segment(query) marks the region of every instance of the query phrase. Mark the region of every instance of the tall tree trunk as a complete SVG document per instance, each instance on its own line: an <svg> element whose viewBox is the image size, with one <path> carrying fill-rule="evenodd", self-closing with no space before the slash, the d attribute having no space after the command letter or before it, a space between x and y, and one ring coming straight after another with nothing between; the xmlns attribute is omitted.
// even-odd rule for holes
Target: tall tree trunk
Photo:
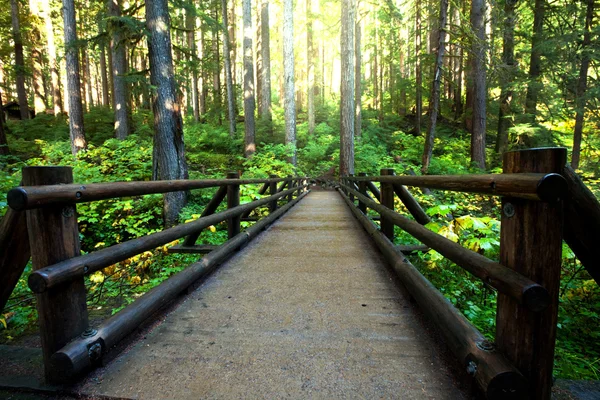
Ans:
<svg viewBox="0 0 600 400"><path fill-rule="evenodd" d="M9 155L10 153L8 144L6 136L5 127L4 115L2 98L2 94L0 92L0 155Z"/></svg>
<svg viewBox="0 0 600 400"><path fill-rule="evenodd" d="M83 112L78 54L77 43L76 21L74 0L62 0L63 8L64 34L67 85L71 147L73 155L86 148L87 145L84 130Z"/></svg>
<svg viewBox="0 0 600 400"><path fill-rule="evenodd" d="M218 13L219 15L217 1L215 0L214 10L213 13L214 19L217 24L212 30L212 47L214 59L213 80L213 113L216 117L216 121L218 125L222 125L222 115L221 110L222 106L221 89L221 82L220 78L221 72L220 49L218 36L219 31L218 24L219 20Z"/></svg>
<svg viewBox="0 0 600 400"><path fill-rule="evenodd" d="M534 11L533 33L529 71L529 80L527 88L525 110L527 121L531 123L535 123L537 112L537 103L538 93L541 86L540 78L541 72L541 56L542 54L541 47L543 40L543 23L545 15L545 5L546 0L535 0Z"/></svg>
<svg viewBox="0 0 600 400"><path fill-rule="evenodd" d="M284 104L285 126L285 144L293 146L293 152L290 161L295 167L297 162L296 157L297 152L296 147L296 106L295 101L294 48L293 9L293 0L284 0L283 7L283 48L284 70L284 93L285 99Z"/></svg>
<svg viewBox="0 0 600 400"><path fill-rule="evenodd" d="M380 31L380 21L377 17L376 24L377 28L379 32L376 39L379 43L378 46L380 54L379 61L379 77L378 81L380 86L378 92L379 96L379 100L378 102L379 106L378 111L378 121L381 123L384 119L384 83L384 58L383 60L384 49L382 39L382 35Z"/></svg>
<svg viewBox="0 0 600 400"><path fill-rule="evenodd" d="M355 60L354 49L355 5L355 0L342 0L341 7L341 38L340 42L341 58L341 96L340 119L341 123L340 130L340 168L339 173L341 177L347 176L354 173L354 155L355 113L354 80L355 72L353 64Z"/></svg>
<svg viewBox="0 0 600 400"><path fill-rule="evenodd" d="M243 42L244 52L244 110L245 132L245 146L244 153L245 157L251 157L256 150L255 139L255 108L253 52L252 40L253 36L252 27L251 4L251 0L242 0L243 14L244 38Z"/></svg>
<svg viewBox="0 0 600 400"><path fill-rule="evenodd" d="M459 120L463 112L462 94L463 82L463 44L457 40L457 58L454 64L454 79L455 83L453 96L454 102L455 120ZM462 3L454 7L454 13L453 13L456 29L460 31L461 22L461 18L460 18Z"/></svg>
<svg viewBox="0 0 600 400"><path fill-rule="evenodd" d="M31 81L33 91L34 109L36 114L45 112L47 102L43 70L44 68L44 61L40 50L41 42L41 34L37 24L32 24L30 38L31 36L32 42L30 45L30 52L31 70L32 74ZM30 0L29 3L30 12L41 20L43 16L40 9L38 0Z"/></svg>
<svg viewBox="0 0 600 400"><path fill-rule="evenodd" d="M100 67L101 71L100 71L102 83L102 103L104 107L109 107L111 103L110 100L110 96L108 80L106 54L106 47L104 43L101 44L100 63Z"/></svg>
<svg viewBox="0 0 600 400"><path fill-rule="evenodd" d="M262 59L262 47L261 24L261 16L260 3L257 7L253 7L252 11L256 16L255 31L254 42L253 40L255 58L254 81L256 85L255 95L257 100L257 114L261 119L263 114L262 107L262 70L263 66Z"/></svg>
<svg viewBox="0 0 600 400"><path fill-rule="evenodd" d="M420 135L421 133L422 100L422 81L421 58L421 49L422 45L421 41L422 35L421 28L422 30L421 13L421 0L416 0L415 7L416 7L415 22L415 77L416 81L415 106L415 135Z"/></svg>
<svg viewBox="0 0 600 400"><path fill-rule="evenodd" d="M307 50L306 54L307 64L307 102L308 124L308 131L310 137L314 134L315 126L315 63L314 56L313 33L313 21L312 0L306 0L307 38Z"/></svg>
<svg viewBox="0 0 600 400"><path fill-rule="evenodd" d="M89 48L86 47L84 50L84 56L86 72L87 80L87 103L89 104L89 108L94 106L93 92L92 87L92 77L90 67Z"/></svg>
<svg viewBox="0 0 600 400"><path fill-rule="evenodd" d="M378 25L377 21L378 17L375 13L375 35L373 43L374 48L373 49L373 101L374 109L377 110L382 106L379 103L379 72L379 49L377 37L379 32L378 31Z"/></svg>
<svg viewBox="0 0 600 400"><path fill-rule="evenodd" d="M126 46L122 31L122 24L116 21L121 15L121 5L118 0L108 0L108 12L114 21L110 24L109 29L111 36L110 47L112 55L113 88L114 108L114 123L115 137L120 140L124 140L130 134L129 118L128 95L128 88L125 79L125 75L127 70L126 53Z"/></svg>
<svg viewBox="0 0 600 400"><path fill-rule="evenodd" d="M229 44L228 18L227 7L227 0L221 0L223 19L223 50L225 66L225 72L228 107L229 131L231 139L235 137L236 127L236 121L234 99L233 85L231 67Z"/></svg>
<svg viewBox="0 0 600 400"><path fill-rule="evenodd" d="M15 63L16 79L17 93L20 111L21 119L29 119L29 114L26 89L25 86L25 69L23 51L23 46L20 28L19 7L17 0L11 0L11 15L15 56Z"/></svg>
<svg viewBox="0 0 600 400"><path fill-rule="evenodd" d="M361 24L361 19L358 10L359 10L360 0L357 0L355 18L356 19L355 26L354 51L355 55L354 76L355 112L354 133L355 138L361 138L362 122L361 116L362 107L361 109L362 94L361 65L362 61L361 44L362 37Z"/></svg>
<svg viewBox="0 0 600 400"><path fill-rule="evenodd" d="M196 13L195 9L187 8L185 17L187 40L187 46L190 51L188 59L191 66L192 74L192 78L191 99L193 111L193 116L195 123L199 122L200 115L199 108L198 75L198 61L196 49Z"/></svg>
<svg viewBox="0 0 600 400"><path fill-rule="evenodd" d="M485 169L486 116L486 71L485 67L486 57L486 52L485 25L484 21L486 4L484 0L472 0L471 7L471 23L474 34L472 46L472 67L471 74L473 81L473 97L472 120L471 147L471 161L476 164L480 169Z"/></svg>
<svg viewBox="0 0 600 400"><path fill-rule="evenodd" d="M188 175L183 138L183 124L177 94L174 76L170 32L170 23L167 0L146 0L146 23L149 34L148 42L150 66L151 83L156 91L153 101L154 125L153 178L162 180L187 179ZM178 216L186 201L186 192L173 192L164 194L164 202L163 215L165 226L174 226L177 222Z"/></svg>
<svg viewBox="0 0 600 400"><path fill-rule="evenodd" d="M514 45L515 11L517 0L505 0L504 7L503 43L502 62L502 66L500 78L501 82L501 88L499 114L496 145L495 149L497 153L504 153L508 148L508 130L511 125L511 120L513 116L511 103L513 95L512 85L516 74L516 65L514 55Z"/></svg>
<svg viewBox="0 0 600 400"><path fill-rule="evenodd" d="M594 14L595 0L587 0L586 19L585 21L584 36L582 44L582 54L580 70L576 96L576 116L574 132L573 147L571 165L573 169L579 169L581 144L586 104L587 78L590 60L591 30Z"/></svg>
<svg viewBox="0 0 600 400"><path fill-rule="evenodd" d="M235 115L239 115L239 111L236 99L237 71L237 52L236 29L236 20L237 16L236 11L236 0L231 0L230 3L231 5L229 9L229 26L228 26L230 46L230 60L232 60L232 78L234 93L234 97Z"/></svg>
<svg viewBox="0 0 600 400"><path fill-rule="evenodd" d="M47 54L51 77L51 88L53 99L53 104L54 114L57 115L63 112L63 104L61 92L60 78L56 58L56 50L52 19L50 15L50 0L42 0L40 4L41 6L45 27L45 31L47 43Z"/></svg>
<svg viewBox="0 0 600 400"><path fill-rule="evenodd" d="M271 70L270 43L269 20L269 0L262 0L261 3L260 31L261 45L260 49L261 55L261 62L260 78L259 78L261 85L260 100L261 106L261 118L268 126L269 133L272 133L272 128L271 124L272 120L271 89Z"/></svg>
<svg viewBox="0 0 600 400"><path fill-rule="evenodd" d="M421 172L426 175L430 162L434 144L435 132L439 110L440 96L440 92L445 46L446 25L448 6L448 0L442 0L440 4L439 32L437 36L438 41L437 48L433 51L437 51L436 60L434 68L434 74L432 84L430 102L428 116L429 114L428 128L426 136L424 151L422 159L422 167Z"/></svg>
<svg viewBox="0 0 600 400"><path fill-rule="evenodd" d="M206 105L208 94L208 87L207 70L206 65L202 62L201 68L199 79L199 113L202 117L206 112ZM201 35L199 43L199 59L204 60L206 53L205 29L203 25L201 25Z"/></svg>

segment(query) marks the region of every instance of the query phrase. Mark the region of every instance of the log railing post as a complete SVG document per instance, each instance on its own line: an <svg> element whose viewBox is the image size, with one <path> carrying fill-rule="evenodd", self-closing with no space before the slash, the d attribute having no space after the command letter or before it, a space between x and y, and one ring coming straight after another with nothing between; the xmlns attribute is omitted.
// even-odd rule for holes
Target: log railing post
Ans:
<svg viewBox="0 0 600 400"><path fill-rule="evenodd" d="M292 176L293 175L288 175L287 178L288 184L287 188L289 189L293 188L294 180ZM293 199L293 192L289 192L291 193L287 196L287 201L288 203L292 201Z"/></svg>
<svg viewBox="0 0 600 400"><path fill-rule="evenodd" d="M500 262L546 288L551 298L550 306L540 312L533 312L506 295L498 294L496 340L498 348L523 374L529 382L529 394L532 399L547 400L551 395L552 377L558 308L558 298L561 264L563 218L563 200L552 202L534 201L504 197L502 203ZM504 153L503 163L504 173L561 173L566 163L566 148L547 148Z"/></svg>
<svg viewBox="0 0 600 400"><path fill-rule="evenodd" d="M395 199L393 184L387 183L382 182L380 186L380 203L384 206L394 211L394 197ZM380 215L380 227L382 233L393 243L394 241L394 226L393 222L384 217L384 215ZM387 169L381 169L380 174L383 176L391 176L395 174L394 169L385 168Z"/></svg>
<svg viewBox="0 0 600 400"><path fill-rule="evenodd" d="M347 189L344 189L345 193L349 198L352 203L354 203L354 196L351 192L350 194ZM349 186L353 185L353 181L350 179L346 178L345 177L344 184L348 186ZM350 178L354 177L354 174L349 174L349 176Z"/></svg>
<svg viewBox="0 0 600 400"><path fill-rule="evenodd" d="M272 180L269 184L269 194L274 196L277 192L277 182L273 181ZM269 210L270 212L274 212L277 208L277 200L275 200L269 203ZM269 175L269 178L274 180L278 178L278 176L274 174L270 174L272 175Z"/></svg>
<svg viewBox="0 0 600 400"><path fill-rule="evenodd" d="M240 185L230 184L227 187L227 208L230 209L236 207L240 204ZM241 216L237 216L231 218L227 220L228 234L228 238L230 239L239 234L241 230L240 226ZM230 172L226 175L228 179L239 179L239 172Z"/></svg>
<svg viewBox="0 0 600 400"><path fill-rule="evenodd" d="M367 184L366 181L359 181L358 185L359 187L358 189L360 194L366 195L367 188ZM358 206L359 210L365 214L366 214L367 210L366 204L359 199ZM359 173L359 176L362 177L367 176L367 173L361 172L363 173Z"/></svg>
<svg viewBox="0 0 600 400"><path fill-rule="evenodd" d="M63 375L53 366L51 356L73 339L82 334L88 329L88 316L84 280L82 276L37 295L38 316L46 380L53 383L62 382ZM80 255L80 245L75 204L52 206L25 211L31 251L33 271ZM72 169L68 167L25 167L23 171L23 184L29 186L73 183Z"/></svg>

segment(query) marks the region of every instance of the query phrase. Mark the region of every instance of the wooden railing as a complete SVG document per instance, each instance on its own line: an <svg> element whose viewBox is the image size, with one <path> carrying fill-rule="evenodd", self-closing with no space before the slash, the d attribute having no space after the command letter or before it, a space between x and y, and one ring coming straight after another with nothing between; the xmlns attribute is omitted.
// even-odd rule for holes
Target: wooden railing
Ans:
<svg viewBox="0 0 600 400"><path fill-rule="evenodd" d="M566 164L566 149L548 148L505 153L503 163L504 173L492 175L423 176L395 176L393 169L383 169L380 176L344 176L338 189L356 216L384 254L392 268L428 317L438 326L449 347L489 398L519 398L550 399L557 319L563 233L566 241L597 282L600 275L599 263L591 251L599 241L600 203ZM500 262L493 261L425 228L430 219L404 185L502 196ZM496 343L492 344L409 262L402 252L402 246L394 246L394 225L399 227L497 290ZM416 221L409 219L394 211L394 195L399 197ZM379 213L380 229L367 216L367 207ZM379 188L372 182L380 182Z"/></svg>
<svg viewBox="0 0 600 400"><path fill-rule="evenodd" d="M33 269L28 281L30 289L37 294L37 304L46 380L53 383L72 381L83 372L100 363L104 354L151 315L196 281L206 276L290 208L307 193L307 178L295 177L260 179L240 179L237 172L228 173L227 179L72 184L72 170L68 167L31 167L23 169L23 185L8 192L9 209L0 227L0 281L10 283L0 288L1 310L31 256ZM105 199L206 188L219 187L199 219L154 233L81 256L75 204ZM94 329L89 328L84 277L89 274L185 236L184 245L171 247L170 252L209 253L200 260L157 286ZM220 246L195 245L201 230L223 221L227 222L228 240ZM258 193L269 196L244 204L240 204L240 184L263 184ZM269 206L270 214L262 219L249 218L251 211L262 206ZM242 233L241 220L258 221ZM227 210L215 213L223 201L227 201ZM278 201L286 201L285 205L279 206Z"/></svg>

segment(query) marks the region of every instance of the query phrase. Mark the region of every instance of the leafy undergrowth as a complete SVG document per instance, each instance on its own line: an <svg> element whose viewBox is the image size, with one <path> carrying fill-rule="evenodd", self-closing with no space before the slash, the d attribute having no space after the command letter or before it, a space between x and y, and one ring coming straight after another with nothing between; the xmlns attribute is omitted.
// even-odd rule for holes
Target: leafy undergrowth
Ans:
<svg viewBox="0 0 600 400"><path fill-rule="evenodd" d="M569 379L600 379L600 332L597 328L600 323L600 288L578 261L571 250L564 243L561 275L560 298L554 375L558 378ZM417 192L417 196L422 204L428 204L427 212L433 220L426 227L463 246L483 255L498 262L499 250L500 224L498 212L500 208L497 199L457 193L434 192L433 196L424 196ZM432 249L426 253L420 252L411 258L416 267L437 287L444 296L468 318L486 337L493 341L495 337L496 319L496 290L485 284ZM397 243L416 243L414 238L397 228Z"/></svg>
<svg viewBox="0 0 600 400"><path fill-rule="evenodd" d="M8 139L12 156L0 156L0 216L6 212L6 192L19 184L21 167L39 165L67 165L73 167L75 182L135 181L150 180L152 167L152 120L150 112L137 112L133 119L134 133L122 142L112 138L112 116L106 109L96 108L86 115L89 149L74 159L70 153L67 122L63 119L42 115L30 121L10 122ZM269 173L283 176L297 173L315 177L324 174L336 174L339 163L339 118L336 105L328 104L318 109L315 134L309 135L306 121L298 124L298 166L296 170L286 161L294 149L284 145L283 111L275 106L272 132L258 120L257 133L258 152L250 159L241 158L243 142L241 135L231 139L225 127L186 123L185 130L186 153L192 179L223 177L230 170L243 171L243 177L268 177ZM565 245L563 259L555 374L558 378L597 379L600 368L599 312L600 308L600 289ZM198 259L197 255L168 254L167 249L172 243L108 267L87 277L88 305L92 322L97 323L118 311L152 288ZM499 202L497 198L462 193L435 191L427 196L414 187L413 193L432 218L428 228L496 261L499 249ZM107 200L77 205L82 251L88 253L162 230L162 198L159 194L141 197ZM374 112L364 111L362 136L355 141L355 171L378 175L380 169L393 167L397 174L419 174L424 138L411 134L412 126L410 120L390 116L381 124ZM433 284L488 338L494 339L495 325L496 291L433 251L412 256L412 261ZM470 164L468 133L452 125L442 124L438 126L430 174L458 174L483 172ZM36 314L34 297L27 287L28 266L0 317L0 343L13 343L36 331ZM600 166L597 162L600 139L590 137L590 145L584 148L581 176L596 195L600 195ZM521 148L526 142L541 146L561 144L553 141L559 136L545 129L543 135L530 127L521 127L511 133L512 148ZM180 216L181 222L197 219L216 189L192 190L189 203ZM227 236L225 224L219 224L203 231L198 242L216 244L224 242ZM258 185L242 186L241 201L248 202L260 197ZM489 172L500 172L500 158L488 148ZM397 243L416 243L414 239L396 228ZM406 209L398 202L397 209L407 214ZM258 215L266 214L265 209L260 209Z"/></svg>

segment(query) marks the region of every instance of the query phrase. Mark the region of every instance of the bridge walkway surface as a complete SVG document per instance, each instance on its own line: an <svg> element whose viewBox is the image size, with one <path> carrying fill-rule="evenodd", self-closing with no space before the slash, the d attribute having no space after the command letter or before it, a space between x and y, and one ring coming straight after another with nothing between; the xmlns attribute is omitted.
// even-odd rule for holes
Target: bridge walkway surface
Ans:
<svg viewBox="0 0 600 400"><path fill-rule="evenodd" d="M385 268L385 261L338 194L332 191L313 191L278 221L227 262L142 337L105 366L91 373L79 389L82 394L123 398L166 399L233 398L351 398L464 399L464 395L457 387L453 376L411 302L403 296Z"/></svg>

